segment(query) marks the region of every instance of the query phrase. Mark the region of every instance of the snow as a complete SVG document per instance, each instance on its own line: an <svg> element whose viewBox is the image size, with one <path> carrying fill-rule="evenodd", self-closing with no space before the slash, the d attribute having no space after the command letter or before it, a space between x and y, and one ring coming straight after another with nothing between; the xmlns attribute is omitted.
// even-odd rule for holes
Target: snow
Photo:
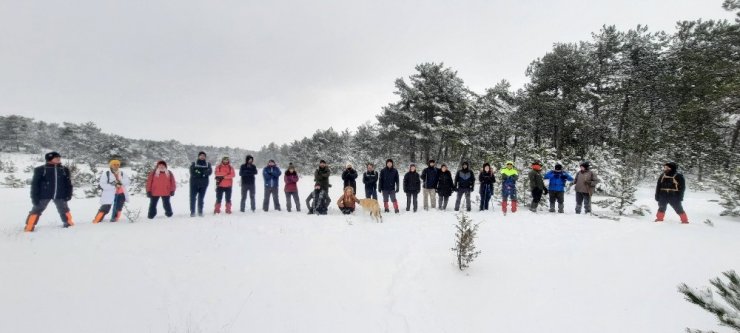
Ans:
<svg viewBox="0 0 740 333"><path fill-rule="evenodd" d="M30 205L27 189L0 188L4 218L0 220L0 332L491 332L678 332L687 327L719 330L714 316L685 301L676 288L681 283L701 288L724 271L738 268L740 220L719 217L715 193L688 192L685 201L692 224L680 226L677 215L669 210L665 223L653 223L650 216L613 221L573 214L574 195L566 196L567 214L534 213L524 210L504 217L499 210L471 213L474 222L482 222L476 244L482 253L465 273L457 270L453 251L456 218L453 212L405 212L405 196L400 194L401 214L384 214L384 223L375 223L361 209L350 217L341 215L333 204L327 217L285 211L285 197L281 197L282 212L261 212L262 194L258 181L257 213L238 213L239 187L234 187L235 214L189 218L187 189L181 186L173 200L175 216L168 219L161 215L150 221L91 224L99 199L74 199L69 203L77 226L64 230L53 206L46 210L35 233L22 233L22 226ZM638 190L636 204L656 208L649 185ZM312 176L304 176L298 185L302 202L309 193ZM331 197L335 202L341 190L341 179L332 177ZM129 207L146 209L147 198L134 195ZM206 210L216 200L214 190L207 191ZM701 223L711 218L714 228Z"/></svg>

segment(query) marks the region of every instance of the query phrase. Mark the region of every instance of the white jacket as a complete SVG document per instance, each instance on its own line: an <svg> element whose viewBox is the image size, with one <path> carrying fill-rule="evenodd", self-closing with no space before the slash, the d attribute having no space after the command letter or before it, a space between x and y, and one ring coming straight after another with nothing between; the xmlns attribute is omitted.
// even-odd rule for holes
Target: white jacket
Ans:
<svg viewBox="0 0 740 333"><path fill-rule="evenodd" d="M102 171L98 178L99 185L102 189L102 195L100 201L101 205L113 205L116 191L115 183L116 183L115 175L108 169L103 171ZM127 189L130 184L130 180L127 175L127 173L119 169L121 176L121 181L124 191L127 203L129 200L129 194Z"/></svg>

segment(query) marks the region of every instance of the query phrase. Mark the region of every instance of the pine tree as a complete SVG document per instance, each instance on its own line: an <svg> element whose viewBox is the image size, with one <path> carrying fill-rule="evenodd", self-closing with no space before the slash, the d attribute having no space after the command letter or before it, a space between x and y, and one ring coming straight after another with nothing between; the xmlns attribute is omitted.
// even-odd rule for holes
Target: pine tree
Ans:
<svg viewBox="0 0 740 333"><path fill-rule="evenodd" d="M718 278L710 280L711 285L716 289L713 291L709 288L701 290L696 289L684 284L679 285L678 289L680 293L684 294L686 300L701 307L707 311L713 314L718 318L720 325L734 329L736 332L740 332L740 276L733 270L722 273L728 281L726 282ZM715 293L721 297L722 302L714 298ZM700 331L693 331L689 330L689 332L702 332Z"/></svg>
<svg viewBox="0 0 740 333"><path fill-rule="evenodd" d="M735 172L730 172L729 177L725 174L717 185L717 192L719 193L722 200L719 204L726 209L719 214L722 216L731 216L735 217L740 216L740 167L736 167Z"/></svg>
<svg viewBox="0 0 740 333"><path fill-rule="evenodd" d="M458 267L460 270L464 270L469 267L469 265L481 252L476 249L474 242L477 235L479 224L472 224L472 220L470 218L465 212L461 211L457 216L458 222L456 226L455 243L455 247L450 249L456 253Z"/></svg>

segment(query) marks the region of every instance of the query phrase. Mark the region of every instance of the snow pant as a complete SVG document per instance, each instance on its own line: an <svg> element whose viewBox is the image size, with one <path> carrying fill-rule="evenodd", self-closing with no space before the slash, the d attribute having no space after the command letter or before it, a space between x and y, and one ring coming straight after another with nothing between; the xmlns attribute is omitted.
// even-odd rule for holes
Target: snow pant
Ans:
<svg viewBox="0 0 740 333"><path fill-rule="evenodd" d="M264 190L263 211L267 212L269 209L269 202L271 197L272 197L273 205L275 210L279 211L281 210L279 200L279 194L278 196L279 189L276 187L265 187Z"/></svg>
<svg viewBox="0 0 740 333"><path fill-rule="evenodd" d="M157 208L158 202L160 198L159 196L153 196L150 198L150 202L148 211L148 215L147 215L149 219L153 219L157 214ZM173 215L172 209L170 201L170 196L161 196L163 207L165 211L165 216L170 217Z"/></svg>
<svg viewBox="0 0 740 333"><path fill-rule="evenodd" d="M290 212L292 208L291 200L291 196L292 197L295 203L296 209L299 213L301 211L300 208L300 204L298 192L294 192L285 192L286 200L287 211Z"/></svg>
<svg viewBox="0 0 740 333"><path fill-rule="evenodd" d="M197 199L197 212L201 214L203 213L204 202L204 198L208 185L200 185L192 184L191 180L190 191L190 210L191 214L196 214L196 197Z"/></svg>
<svg viewBox="0 0 740 333"><path fill-rule="evenodd" d="M489 203L491 199L493 191L493 185L491 184L487 184L482 186L481 185L480 194L481 199L480 204L480 210L488 210L489 208Z"/></svg>
<svg viewBox="0 0 740 333"><path fill-rule="evenodd" d="M71 215L70 210L66 201L62 199L43 199L34 204L26 220L25 231L28 232L34 231L36 225L41 215L51 201L53 201L56 207L65 228L74 225Z"/></svg>
<svg viewBox="0 0 740 333"><path fill-rule="evenodd" d="M216 204L220 205L222 202L225 195L225 200L227 204L231 205L232 187L217 187L216 190Z"/></svg>
<svg viewBox="0 0 740 333"><path fill-rule="evenodd" d="M398 203L396 197L396 192L393 190L387 191L389 190L383 190L382 193L385 211L389 211L389 197L391 202L392 201L395 211L398 212Z"/></svg>
<svg viewBox="0 0 740 333"><path fill-rule="evenodd" d="M341 212L345 215L348 215L354 212L355 208L351 207L343 207L345 208L340 208Z"/></svg>
<svg viewBox="0 0 740 333"><path fill-rule="evenodd" d="M93 223L97 223L101 222L108 213L112 211L110 222L115 222L119 220L124 205L126 200L125 194L116 194L114 197L114 201L112 205L108 204L101 205Z"/></svg>
<svg viewBox="0 0 740 333"><path fill-rule="evenodd" d="M564 195L565 193L561 191L551 191L553 190L549 191L549 203L550 210L549 208L550 213L555 211L555 203L557 200L558 206L558 212L563 214L564 210Z"/></svg>
<svg viewBox="0 0 740 333"><path fill-rule="evenodd" d="M532 202L530 208L531 211L536 211L541 200L543 193L542 189L538 188L536 188L531 191L532 197Z"/></svg>
<svg viewBox="0 0 740 333"><path fill-rule="evenodd" d="M365 187L365 197L368 198L376 199L377 201L377 189L374 187Z"/></svg>
<svg viewBox="0 0 740 333"><path fill-rule="evenodd" d="M511 206L511 211L516 213L517 209L517 194L516 188L514 184L504 184L502 187L502 210L505 214L507 212L508 200L510 199L512 203Z"/></svg>
<svg viewBox="0 0 740 333"><path fill-rule="evenodd" d="M445 196L443 195L439 195L438 198L438 206L440 210L446 210L447 205L449 200L450 195Z"/></svg>
<svg viewBox="0 0 740 333"><path fill-rule="evenodd" d="M676 196L660 196L658 202L658 211L656 215L656 222L663 221L665 214L668 205L670 205L680 217L682 223L689 223L687 215L684 210L682 206L681 199Z"/></svg>
<svg viewBox="0 0 740 333"><path fill-rule="evenodd" d="M406 207L406 211L410 210L412 203L413 205L413 211L416 212L418 207L418 193L406 193L407 200Z"/></svg>
<svg viewBox="0 0 740 333"><path fill-rule="evenodd" d="M249 194L250 203L250 207L253 212L256 206L255 201L255 183L250 184L246 184L242 183L241 189L240 211L245 213L246 208L246 204L247 194Z"/></svg>
<svg viewBox="0 0 740 333"><path fill-rule="evenodd" d="M429 205L428 199L431 199L431 208L436 208L436 189L430 189L424 188L423 191L423 206L424 210L428 210L430 206Z"/></svg>
<svg viewBox="0 0 740 333"><path fill-rule="evenodd" d="M591 211L591 195L588 193L576 192L576 206L575 210L577 214L581 214L581 207L583 206L585 209L585 213L590 213Z"/></svg>
<svg viewBox="0 0 740 333"><path fill-rule="evenodd" d="M462 197L465 196L466 204L466 210L469 211L471 210L471 205L470 196L471 192L470 189L458 189L457 191L457 195L455 205L455 211L459 210Z"/></svg>

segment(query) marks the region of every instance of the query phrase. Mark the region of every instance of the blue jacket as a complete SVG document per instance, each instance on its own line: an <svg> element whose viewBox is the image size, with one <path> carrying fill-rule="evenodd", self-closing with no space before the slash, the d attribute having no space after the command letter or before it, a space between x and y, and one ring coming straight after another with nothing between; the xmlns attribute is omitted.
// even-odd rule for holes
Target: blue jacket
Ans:
<svg viewBox="0 0 740 333"><path fill-rule="evenodd" d="M573 177L568 173L563 171L556 171L552 170L547 172L543 178L549 180L549 184L548 187L549 191L556 192L565 192L565 185L567 181L574 181Z"/></svg>
<svg viewBox="0 0 740 333"><path fill-rule="evenodd" d="M382 191L399 191L399 175L397 169L391 168L386 167L381 170L379 178L379 189L382 193Z"/></svg>
<svg viewBox="0 0 740 333"><path fill-rule="evenodd" d="M441 170L435 167L427 167L422 171L421 176L423 183L423 187L427 189L436 189L438 180Z"/></svg>
<svg viewBox="0 0 740 333"><path fill-rule="evenodd" d="M279 167L275 166L269 167L271 166L266 166L263 170L263 175L265 187L272 188L279 188L279 180L281 175L281 171Z"/></svg>

